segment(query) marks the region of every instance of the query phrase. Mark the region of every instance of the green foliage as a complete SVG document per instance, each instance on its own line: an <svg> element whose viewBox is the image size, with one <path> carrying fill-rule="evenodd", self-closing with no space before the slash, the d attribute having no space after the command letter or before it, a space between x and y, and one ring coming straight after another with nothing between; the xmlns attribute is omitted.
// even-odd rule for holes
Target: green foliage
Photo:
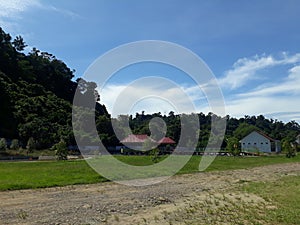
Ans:
<svg viewBox="0 0 300 225"><path fill-rule="evenodd" d="M159 162L160 158L159 153L160 152L158 148L153 148L155 149L150 150L149 154L151 158L152 162L156 163Z"/></svg>
<svg viewBox="0 0 300 225"><path fill-rule="evenodd" d="M20 35L16 37L12 43L16 50L19 51L23 51L27 46L24 41L22 37Z"/></svg>
<svg viewBox="0 0 300 225"><path fill-rule="evenodd" d="M36 149L36 143L33 137L30 137L27 142L26 149L29 151L27 152L31 152Z"/></svg>
<svg viewBox="0 0 300 225"><path fill-rule="evenodd" d="M227 143L226 150L234 156L238 156L240 153L241 152L240 147L239 140L235 137L231 137L226 140Z"/></svg>
<svg viewBox="0 0 300 225"><path fill-rule="evenodd" d="M13 139L10 146L10 149L14 150L18 150L19 148L19 143L18 139Z"/></svg>
<svg viewBox="0 0 300 225"><path fill-rule="evenodd" d="M5 138L1 138L0 141L0 151L5 151L7 149L7 145L6 140Z"/></svg>
<svg viewBox="0 0 300 225"><path fill-rule="evenodd" d="M258 129L257 127L251 124L244 123L240 123L242 124L239 124L237 128L235 129L233 133L234 137L238 139L239 140L240 140L247 135L253 131L257 131Z"/></svg>
<svg viewBox="0 0 300 225"><path fill-rule="evenodd" d="M49 148L63 138L70 144L74 145L75 142L72 131L72 107L73 99L77 85L81 85L79 95L85 101L88 96L92 96L92 102L95 107L97 115L107 114L106 108L98 103L99 95L96 90L96 84L93 82L87 82L81 79L76 82L73 81L74 73L64 62L55 58L52 54L41 51L35 48L28 54L21 53L26 46L25 42L21 36L17 36L14 40L0 28L0 100L1 104L0 117L0 135L11 139L18 137L22 143L26 143L31 136L35 141L35 148L40 149Z"/></svg>
<svg viewBox="0 0 300 225"><path fill-rule="evenodd" d="M55 155L57 156L58 160L67 160L68 151L66 143L64 140L62 140L53 146L53 150L55 150Z"/></svg>
<svg viewBox="0 0 300 225"><path fill-rule="evenodd" d="M287 158L295 157L296 155L296 149L295 145L292 144L289 139L285 139L282 144L282 148L283 152L285 152Z"/></svg>
<svg viewBox="0 0 300 225"><path fill-rule="evenodd" d="M75 116L83 118L82 123L75 126L76 133L84 142L93 143L99 137L92 136L91 127L86 122L86 118L95 119L98 133L105 146L114 146L120 144L111 125L111 121L116 122L119 136L126 137L130 131L124 124L128 123L134 134L151 134L151 130L159 136L154 138L159 138L164 132L164 124L154 123L149 127L150 121L154 118L158 118L166 124L166 135L178 143L183 133L181 129L188 128L194 131L182 138L182 145L196 145L200 149L204 149L210 137L214 144L222 142L222 148L226 148L226 142L221 140L218 134L219 126L211 128L211 121L219 117L213 113L203 114L177 115L172 111L167 115L163 115L159 112L152 114L138 113L134 116L130 115L122 115L117 119L111 118L104 105L97 103L100 99L96 83L79 78L74 82L74 72L63 62L50 53L33 48L28 54L21 53L26 46L25 42L21 36L13 38L0 28L0 100L1 104L0 117L0 135L9 139L18 138L21 143L26 143L31 136L34 140L36 149L43 149L50 148L54 143L58 143L62 137L70 145L76 145L72 128L72 111L73 97L78 86L79 102L73 102L79 109ZM263 116L247 116L237 119L226 116L227 123L226 138L234 136L239 140L253 130L258 129L275 139L281 140L287 136L294 138L300 133L300 125L294 121L286 123L277 120L267 119ZM183 117L200 119L200 131L195 123L190 120L182 120ZM198 143L192 143L199 138Z"/></svg>

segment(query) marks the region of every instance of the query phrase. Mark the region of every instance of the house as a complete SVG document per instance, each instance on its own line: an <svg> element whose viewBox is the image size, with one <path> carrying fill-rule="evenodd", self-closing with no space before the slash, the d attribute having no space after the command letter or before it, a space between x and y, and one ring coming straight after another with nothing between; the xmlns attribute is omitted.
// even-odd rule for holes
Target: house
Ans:
<svg viewBox="0 0 300 225"><path fill-rule="evenodd" d="M158 141L156 141L147 135L145 134L140 134L138 135L132 134L120 141L120 142L128 148L138 150L143 150L144 144L147 140L150 148L151 148L151 143L153 146L152 148L156 148L154 147L159 146L160 149L166 149L164 148L168 145L171 145L176 143L175 141L168 137L165 137L161 139Z"/></svg>
<svg viewBox="0 0 300 225"><path fill-rule="evenodd" d="M142 150L145 142L148 141L150 145L152 142L154 147L155 146L158 144L154 140L147 135L146 134L136 135L133 134L129 135L120 142L128 148L138 150Z"/></svg>
<svg viewBox="0 0 300 225"><path fill-rule="evenodd" d="M281 151L280 141L278 140L273 139L265 134L259 131L252 131L252 132L240 140L241 148L242 152L253 152L272 153L277 153Z"/></svg>

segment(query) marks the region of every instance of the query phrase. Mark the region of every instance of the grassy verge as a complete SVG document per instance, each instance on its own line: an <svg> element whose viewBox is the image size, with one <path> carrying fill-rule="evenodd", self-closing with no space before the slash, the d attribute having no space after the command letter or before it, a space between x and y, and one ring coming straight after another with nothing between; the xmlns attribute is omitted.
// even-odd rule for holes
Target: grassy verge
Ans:
<svg viewBox="0 0 300 225"><path fill-rule="evenodd" d="M281 179L275 182L259 183L251 183L244 186L243 190L249 193L253 193L264 198L268 202L274 207L264 207L263 214L263 220L269 224L300 224L300 203L300 176L289 176Z"/></svg>
<svg viewBox="0 0 300 225"><path fill-rule="evenodd" d="M37 188L59 186L71 185L76 184L82 184L102 182L107 180L96 173L87 165L85 161L54 161L52 162L0 162L0 190L11 190L20 189Z"/></svg>
<svg viewBox="0 0 300 225"><path fill-rule="evenodd" d="M281 163L283 163L300 162L300 156L299 156L292 158L287 158L284 156L263 156L259 157L216 157L214 161L212 163L206 170L207 171L221 171L228 170L243 169L269 165ZM193 156L189 162L179 171L179 174L185 173L198 172L198 167L201 160L201 157Z"/></svg>
<svg viewBox="0 0 300 225"><path fill-rule="evenodd" d="M300 224L300 219L299 215L300 211L300 176L288 176L273 182L252 182L239 187L234 187L228 190L220 190L217 192L211 191L205 191L196 196L191 200L173 210L163 211L163 217L156 217L165 223L166 221L170 224L197 224L201 225L212 224L221 225L225 224L244 225L296 225Z"/></svg>
<svg viewBox="0 0 300 225"><path fill-rule="evenodd" d="M83 159L78 161L63 161L41 162L0 162L0 190L8 190L32 188L37 188L78 184L85 184L102 182L107 180L98 174L91 168L87 164ZM206 171L227 170L248 168L279 163L300 162L300 156L290 159L283 156L278 156L274 157L248 157L244 158L234 157L217 157ZM151 158L148 156L116 156L117 159L122 161L125 163L137 166L143 166L152 164ZM201 158L200 156L193 156L190 160L178 173L179 174L191 173L198 172L198 168ZM161 158L162 161L165 158Z"/></svg>

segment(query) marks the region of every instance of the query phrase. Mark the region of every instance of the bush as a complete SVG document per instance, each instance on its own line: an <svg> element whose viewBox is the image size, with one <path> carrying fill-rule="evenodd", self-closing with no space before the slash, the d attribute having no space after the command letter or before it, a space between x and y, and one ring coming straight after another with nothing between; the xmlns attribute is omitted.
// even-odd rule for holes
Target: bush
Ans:
<svg viewBox="0 0 300 225"><path fill-rule="evenodd" d="M159 156L159 149L157 148L150 150L149 154L151 158L152 162L157 163L158 162L160 157Z"/></svg>
<svg viewBox="0 0 300 225"><path fill-rule="evenodd" d="M61 141L54 145L52 149L56 150L55 151L55 155L56 155L58 160L67 160L68 151L66 142L63 140L61 140Z"/></svg>
<svg viewBox="0 0 300 225"><path fill-rule="evenodd" d="M10 146L10 149L14 150L18 150L19 148L19 141L17 139L13 139Z"/></svg>
<svg viewBox="0 0 300 225"><path fill-rule="evenodd" d="M0 151L5 151L7 149L7 145L6 140L5 138L1 138L0 141Z"/></svg>
<svg viewBox="0 0 300 225"><path fill-rule="evenodd" d="M296 156L296 148L292 145L291 145L290 141L286 140L283 143L283 150L286 154L287 159L288 158L291 158Z"/></svg>
<svg viewBox="0 0 300 225"><path fill-rule="evenodd" d="M241 151L239 143L239 140L238 139L234 137L231 137L226 140L227 143L226 150L234 156L239 156Z"/></svg>
<svg viewBox="0 0 300 225"><path fill-rule="evenodd" d="M35 150L36 146L36 144L33 138L34 137L30 137L28 140L26 147L26 148L28 152L33 152L31 151Z"/></svg>

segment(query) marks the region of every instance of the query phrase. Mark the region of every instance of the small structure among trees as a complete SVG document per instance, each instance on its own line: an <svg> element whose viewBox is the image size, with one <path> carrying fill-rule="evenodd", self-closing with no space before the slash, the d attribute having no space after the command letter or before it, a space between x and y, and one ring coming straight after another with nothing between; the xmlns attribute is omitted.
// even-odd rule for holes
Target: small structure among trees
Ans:
<svg viewBox="0 0 300 225"><path fill-rule="evenodd" d="M140 150L144 152L152 149L156 147L160 150L161 153L170 153L171 149L170 149L173 144L177 144L174 140L169 137L164 137L160 140L156 141L147 135L145 134L140 134L138 135L133 134L129 135L120 142L127 147L127 148L132 149Z"/></svg>

